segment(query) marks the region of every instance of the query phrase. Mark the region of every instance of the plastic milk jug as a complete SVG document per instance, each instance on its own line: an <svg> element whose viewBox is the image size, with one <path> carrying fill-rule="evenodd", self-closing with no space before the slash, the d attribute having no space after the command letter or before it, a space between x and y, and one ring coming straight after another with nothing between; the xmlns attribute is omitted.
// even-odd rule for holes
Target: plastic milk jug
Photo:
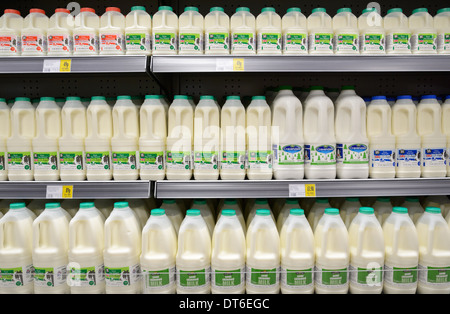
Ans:
<svg viewBox="0 0 450 314"><path fill-rule="evenodd" d="M193 145L193 141L194 131L193 133L194 110L192 106L189 102L187 96L183 95L176 95L169 109L168 116L168 133L166 155L166 164L167 180L189 180L192 176L192 166L191 157Z"/></svg>
<svg viewBox="0 0 450 314"><path fill-rule="evenodd" d="M444 122L450 121L450 96L446 96L446 101L442 104L441 108L442 112L441 114L442 120L441 124L442 128L442 132L447 138L447 158L448 156L447 163L447 176L450 176L450 125Z"/></svg>
<svg viewBox="0 0 450 314"><path fill-rule="evenodd" d="M21 33L22 37L22 56L43 56L47 54L47 30L49 22L49 18L45 15L45 11L40 9L31 9L27 15L24 20L24 26Z"/></svg>
<svg viewBox="0 0 450 314"><path fill-rule="evenodd" d="M109 199L99 199L94 201L95 207L102 213L106 220L108 218L113 210L114 206L114 201Z"/></svg>
<svg viewBox="0 0 450 314"><path fill-rule="evenodd" d="M230 50L230 21L229 16L225 13L223 7L212 7L209 12L205 17L204 24L205 22L205 54L229 54Z"/></svg>
<svg viewBox="0 0 450 314"><path fill-rule="evenodd" d="M133 210L129 207L127 202L119 202L114 204L114 210L105 222L104 232L105 236L104 262L105 268L106 290L106 294L137 294L141 292L141 275L140 262L142 231L141 226Z"/></svg>
<svg viewBox="0 0 450 314"><path fill-rule="evenodd" d="M42 97L36 109L36 137L32 139L34 159L34 177L36 181L55 181L59 180L58 155L58 141L61 136L61 108L56 103L54 98L50 97Z"/></svg>
<svg viewBox="0 0 450 314"><path fill-rule="evenodd" d="M185 8L184 12L179 16L179 54L203 54L204 48L204 18L199 12L198 8L190 6Z"/></svg>
<svg viewBox="0 0 450 314"><path fill-rule="evenodd" d="M331 207L327 198L318 198L314 204L311 208L309 213L307 217L313 231L315 231L316 228L326 209Z"/></svg>
<svg viewBox="0 0 450 314"><path fill-rule="evenodd" d="M172 7L168 6L160 6L157 11L153 17L152 42L152 52L154 55L169 54L177 54L178 46L178 28L179 24L178 17L173 11Z"/></svg>
<svg viewBox="0 0 450 314"><path fill-rule="evenodd" d="M33 231L33 251L32 255L33 259L34 275L34 292L37 294L68 294L70 291L67 281L67 266L69 261L68 257L69 241L69 220L65 212L61 207L59 203L47 203L45 211L38 217L34 220L32 229Z"/></svg>
<svg viewBox="0 0 450 314"><path fill-rule="evenodd" d="M130 208L132 209L136 216L141 227L141 231L145 225L149 217L150 213L148 209L145 201L141 199L135 199L127 201Z"/></svg>
<svg viewBox="0 0 450 314"><path fill-rule="evenodd" d="M379 222L374 214L374 209L369 207L361 207L358 213L350 225L349 229L350 263L349 275L350 285L350 293L355 294L381 294L383 287L383 272L385 252L384 239L383 230Z"/></svg>
<svg viewBox="0 0 450 314"><path fill-rule="evenodd" d="M340 213L341 217L345 224L347 228L348 229L351 223L355 217L358 213L361 206L361 204L358 198L349 197L347 198L346 198L344 202L340 208Z"/></svg>
<svg viewBox="0 0 450 314"><path fill-rule="evenodd" d="M335 131L334 108L332 101L324 93L323 87L317 86L313 86L310 93L305 101L304 114L305 161L305 177L308 179L336 179L336 144Z"/></svg>
<svg viewBox="0 0 450 314"><path fill-rule="evenodd" d="M81 202L81 200L73 199L65 199L65 200L61 202L61 208L65 210L67 213L68 218L71 219L75 216L79 209Z"/></svg>
<svg viewBox="0 0 450 314"><path fill-rule="evenodd" d="M164 200L160 208L165 210L166 217L167 216L168 217L172 224L177 235L179 233L179 229L184 218L184 214L182 210L175 200Z"/></svg>
<svg viewBox="0 0 450 314"><path fill-rule="evenodd" d="M316 8L312 10L312 14L308 16L307 21L309 36L309 52L312 54L333 54L334 50L333 49L333 35L332 18L326 13L326 9L322 8Z"/></svg>
<svg viewBox="0 0 450 314"><path fill-rule="evenodd" d="M383 227L383 224L390 215L392 213L393 207L391 204L390 198L386 197L378 197L373 205L374 210L378 220L379 220L381 226L382 225Z"/></svg>
<svg viewBox="0 0 450 314"><path fill-rule="evenodd" d="M212 238L211 269L211 285L213 294L243 294L245 291L245 274L246 252L246 240L244 232L234 210L230 209L224 209L216 225Z"/></svg>
<svg viewBox="0 0 450 314"><path fill-rule="evenodd" d="M238 7L235 12L231 17L230 21L231 33L231 54L241 55L242 54L256 54L256 20L255 16L251 13L249 7Z"/></svg>
<svg viewBox="0 0 450 314"><path fill-rule="evenodd" d="M206 224L199 210L192 209L187 211L186 216L180 228L178 238L178 248L176 258L176 266L177 294L209 294L211 291L211 282L210 278L211 266L211 237Z"/></svg>
<svg viewBox="0 0 450 314"><path fill-rule="evenodd" d="M367 109L367 132L369 139L370 150L369 173L371 178L395 178L395 137L392 133L392 112L391 108L387 102L385 96L374 96Z"/></svg>
<svg viewBox="0 0 450 314"><path fill-rule="evenodd" d="M223 202L221 209L218 210L217 218L217 222L219 220L222 215L222 211L226 209L231 209L235 211L235 214L240 223L245 235L247 229L245 220L244 215L239 204L237 200L233 199L228 199Z"/></svg>
<svg viewBox="0 0 450 314"><path fill-rule="evenodd" d="M96 14L94 9L90 8L81 8L80 12L75 18L75 25L73 33L74 41L74 55L95 55L99 53L99 37L100 19L98 15Z"/></svg>
<svg viewBox="0 0 450 314"><path fill-rule="evenodd" d="M69 259L69 281L70 289L72 294L105 294L105 280L103 254L104 246L104 229L105 217L95 206L93 202L86 203L81 203L79 211L69 223L69 249L68 253Z"/></svg>
<svg viewBox="0 0 450 314"><path fill-rule="evenodd" d="M105 13L101 16L100 21L99 37L100 51L100 55L119 55L125 53L125 29L126 25L125 20L125 16L121 12L119 8L115 7L107 7Z"/></svg>
<svg viewBox="0 0 450 314"><path fill-rule="evenodd" d="M132 6L130 13L126 17L125 39L126 55L147 55L151 54L152 44L151 40L152 28L152 22L150 14L147 13L145 7L141 6Z"/></svg>
<svg viewBox="0 0 450 314"><path fill-rule="evenodd" d="M443 54L450 54L450 8L444 8L437 11L437 15L434 16L434 27L437 31L437 47L438 53Z"/></svg>
<svg viewBox="0 0 450 314"><path fill-rule="evenodd" d="M396 177L401 178L405 178L410 177L419 178L421 173L420 164L421 140L417 132L417 110L416 106L413 102L411 96L405 95L397 96L397 100L392 109L392 131L396 139Z"/></svg>
<svg viewBox="0 0 450 314"><path fill-rule="evenodd" d="M205 199L198 199L193 201L192 208L192 209L196 209L200 210L200 212L207 226L210 233L211 238L215 227L215 221L213 212L211 208Z"/></svg>
<svg viewBox="0 0 450 314"><path fill-rule="evenodd" d="M270 205L267 199L256 199L248 210L246 214L246 223L247 229L254 218L258 209L268 209L270 212L271 216L275 222L275 220L274 215Z"/></svg>
<svg viewBox="0 0 450 314"><path fill-rule="evenodd" d="M360 34L359 40L360 46L360 52L363 54L386 54L386 35L385 31L383 27L383 19L381 15L377 12L376 8L365 8L362 12L358 19L358 27Z"/></svg>
<svg viewBox="0 0 450 314"><path fill-rule="evenodd" d="M334 49L336 54L359 54L359 38L358 21L357 17L353 14L350 8L340 8L337 12L332 21L334 33Z"/></svg>
<svg viewBox="0 0 450 314"><path fill-rule="evenodd" d="M47 31L48 55L56 55L60 56L67 55L71 55L73 52L73 37L74 17L70 14L70 10L62 8L56 9L54 14L50 17L48 30Z"/></svg>
<svg viewBox="0 0 450 314"><path fill-rule="evenodd" d="M256 20L257 42L257 54L282 54L282 36L281 21L281 17L276 13L275 8L271 7L266 7L261 10L261 13L257 16Z"/></svg>
<svg viewBox="0 0 450 314"><path fill-rule="evenodd" d="M143 104L140 110L140 135L139 144L140 176L141 180L163 180L165 177L165 166L164 159L167 134L167 111L165 106L158 95L147 95Z"/></svg>
<svg viewBox="0 0 450 314"><path fill-rule="evenodd" d="M422 215L424 213L424 209L420 203L419 198L415 197L406 197L405 201L403 202L401 206L407 208L408 210L408 214L415 224Z"/></svg>
<svg viewBox="0 0 450 314"><path fill-rule="evenodd" d="M412 33L411 38L411 49L413 54L437 54L437 31L434 27L434 21L433 17L428 13L428 9L424 8L419 8L412 11L412 14L409 18L409 27Z"/></svg>
<svg viewBox="0 0 450 314"><path fill-rule="evenodd" d="M4 14L0 18L0 56L19 56L21 53L21 32L23 25L24 20L19 11L12 9L5 9Z"/></svg>
<svg viewBox="0 0 450 314"><path fill-rule="evenodd" d="M32 294L34 289L33 279L32 244L33 235L32 230L33 220L37 217L25 207L25 203L14 203L10 205L10 210L0 220L0 274L2 279L0 282L0 294Z"/></svg>
<svg viewBox="0 0 450 314"><path fill-rule="evenodd" d="M301 209L299 205L299 203L297 199L286 199L285 203L282 208L281 208L277 217L277 228L278 232L281 232L281 230L284 225L290 214L291 210L296 209Z"/></svg>
<svg viewBox="0 0 450 314"><path fill-rule="evenodd" d="M386 32L386 49L387 53L392 54L411 54L411 32L409 26L408 17L404 14L401 8L395 8L387 11L387 14L384 18L384 28Z"/></svg>
<svg viewBox="0 0 450 314"><path fill-rule="evenodd" d="M383 225L383 229L385 244L384 290L382 291L386 294L415 294L417 287L418 276L419 248L418 235L413 222L409 216L406 208L402 207L395 207L391 215L388 217Z"/></svg>
<svg viewBox="0 0 450 314"><path fill-rule="evenodd" d="M174 294L176 289L175 278L175 268L177 248L177 235L173 226L170 220L163 209L153 209L151 213L150 217L145 226L142 233L142 252L140 258L143 279L142 288L144 294Z"/></svg>
<svg viewBox="0 0 450 314"><path fill-rule="evenodd" d="M7 153L6 144L7 140L11 135L10 109L4 100L0 100L0 181L6 181L8 177L7 174L7 170L6 166L7 160Z"/></svg>
<svg viewBox="0 0 450 314"><path fill-rule="evenodd" d="M258 209L254 218L248 227L246 238L246 290L247 294L278 294L280 290L280 268L281 264L280 243L280 238L274 221L271 217L271 212L266 209Z"/></svg>
<svg viewBox="0 0 450 314"><path fill-rule="evenodd" d="M282 43L283 54L308 54L308 39L307 20L305 16L301 11L301 9L296 7L288 8L286 13L282 19L282 34L283 38Z"/></svg>
<svg viewBox="0 0 450 314"><path fill-rule="evenodd" d="M314 278L313 274L315 257L314 252L314 234L306 218L302 209L291 209L289 214L281 229L280 236L281 258L281 292L284 294L300 294L298 293L311 294L314 292Z"/></svg>

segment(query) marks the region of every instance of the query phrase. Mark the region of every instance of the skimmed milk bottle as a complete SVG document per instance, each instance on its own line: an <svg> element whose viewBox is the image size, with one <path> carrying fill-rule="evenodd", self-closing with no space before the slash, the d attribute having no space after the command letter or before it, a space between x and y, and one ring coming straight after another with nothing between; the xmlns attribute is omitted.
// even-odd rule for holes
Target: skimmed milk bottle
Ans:
<svg viewBox="0 0 450 314"><path fill-rule="evenodd" d="M212 7L209 12L205 17L204 24L205 22L205 54L229 54L230 48L230 21L229 16L225 13L223 7Z"/></svg>
<svg viewBox="0 0 450 314"><path fill-rule="evenodd" d="M276 13L275 8L271 7L266 7L261 10L261 13L257 16L256 20L257 42L257 54L282 54L282 36L281 21L281 17Z"/></svg>
<svg viewBox="0 0 450 314"><path fill-rule="evenodd" d="M308 38L307 21L306 16L302 14L301 9L296 7L288 8L286 13L282 19L282 29L283 43L282 47L283 51L283 54L308 54Z"/></svg>
<svg viewBox="0 0 450 314"><path fill-rule="evenodd" d="M6 9L3 14L0 18L0 56L19 56L21 53L21 32L23 25L24 20L19 11L12 9Z"/></svg>
<svg viewBox="0 0 450 314"><path fill-rule="evenodd" d="M256 20L254 15L250 11L249 7L237 7L235 14L232 15L230 20L231 36L231 54L256 54Z"/></svg>
<svg viewBox="0 0 450 314"><path fill-rule="evenodd" d="M203 54L204 48L204 18L199 12L197 7L190 6L185 8L184 12L179 16L179 54Z"/></svg>
<svg viewBox="0 0 450 314"><path fill-rule="evenodd" d="M0 101L0 181L6 181L8 177L7 174L7 166L6 168L7 160L7 151L6 146L7 140L11 135L10 109L3 98Z"/></svg>

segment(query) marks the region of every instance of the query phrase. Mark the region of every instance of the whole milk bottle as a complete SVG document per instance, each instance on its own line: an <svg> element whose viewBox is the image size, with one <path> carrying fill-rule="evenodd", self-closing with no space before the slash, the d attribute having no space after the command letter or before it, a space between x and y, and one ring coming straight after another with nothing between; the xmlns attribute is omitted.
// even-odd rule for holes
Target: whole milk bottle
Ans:
<svg viewBox="0 0 450 314"><path fill-rule="evenodd" d="M239 55L244 54L256 54L256 20L255 16L251 13L249 7L237 7L235 13L231 16L230 20L231 36L231 54L235 54Z"/></svg>
<svg viewBox="0 0 450 314"><path fill-rule="evenodd" d="M99 37L100 39L99 43L100 45L100 55L120 55L125 54L125 26L126 28L125 16L122 14L120 9L116 7L107 7L105 13L101 16L100 21Z"/></svg>
<svg viewBox="0 0 450 314"><path fill-rule="evenodd" d="M178 48L178 29L179 25L178 16L173 12L173 8L169 6L160 6L157 11L153 16L152 23L153 21L152 30L152 55L160 55L177 54Z"/></svg>
<svg viewBox="0 0 450 314"><path fill-rule="evenodd" d="M402 8L394 8L387 11L387 15L383 18L383 25L386 32L386 50L388 54L411 54L411 32L409 26L408 18L403 12Z"/></svg>
<svg viewBox="0 0 450 314"><path fill-rule="evenodd" d="M257 16L256 20L257 42L257 54L282 54L282 36L281 21L281 17L276 13L275 8L271 7L266 7L261 10L261 13Z"/></svg>
<svg viewBox="0 0 450 314"><path fill-rule="evenodd" d="M361 54L386 54L386 35L385 31L383 27L383 20L382 16L378 13L377 9L372 7L364 9L358 19L358 27L360 34L359 40L360 46L360 50Z"/></svg>
<svg viewBox="0 0 450 314"><path fill-rule="evenodd" d="M229 16L225 13L223 7L212 7L209 12L205 17L204 21L205 29L205 54L217 54L221 55L230 53L230 21Z"/></svg>
<svg viewBox="0 0 450 314"><path fill-rule="evenodd" d="M10 111L11 111L6 102L5 99L0 99L0 181L5 181L8 179L7 166L6 168L7 160L7 140L11 135L11 128Z"/></svg>
<svg viewBox="0 0 450 314"><path fill-rule="evenodd" d="M353 14L351 8L341 8L333 18L332 22L334 33L334 49L336 54L359 54L359 36L358 21L357 17Z"/></svg>
<svg viewBox="0 0 450 314"><path fill-rule="evenodd" d="M22 38L22 56L45 56L47 53L47 32L49 21L49 19L46 15L44 10L35 8L34 9L30 9L29 14L25 17L23 27L21 34Z"/></svg>
<svg viewBox="0 0 450 314"><path fill-rule="evenodd" d="M312 14L308 16L307 21L309 36L309 54L334 54L333 35L332 18L327 14L325 8L316 8L312 10Z"/></svg>
<svg viewBox="0 0 450 314"><path fill-rule="evenodd" d="M419 8L412 11L412 14L409 18L409 27L412 33L411 38L411 49L413 54L437 54L437 31L434 27L434 21L433 16L429 13L427 8Z"/></svg>
<svg viewBox="0 0 450 314"><path fill-rule="evenodd" d="M447 176L450 176L450 125L444 122L449 121L450 117L450 95L447 95L446 98L445 102L442 104L441 108L442 112L441 114L442 120L441 124L442 128L442 132L447 138Z"/></svg>
<svg viewBox="0 0 450 314"><path fill-rule="evenodd" d="M450 8L443 8L438 10L436 15L434 17L434 27L437 31L437 49L439 54L450 54Z"/></svg>
<svg viewBox="0 0 450 314"><path fill-rule="evenodd" d="M84 7L86 8L81 8L80 12L75 18L75 23L73 32L74 44L74 55L97 55L99 52L99 37L100 19L98 15L96 14L94 9Z"/></svg>
<svg viewBox="0 0 450 314"><path fill-rule="evenodd" d="M301 8L293 7L288 9L282 20L283 54L297 55L298 54L308 54L308 39L307 20L305 16L301 11Z"/></svg>
<svg viewBox="0 0 450 314"><path fill-rule="evenodd" d="M147 13L145 7L141 6L132 6L130 13L126 16L125 23L125 49L127 55L150 55L152 47L151 37L152 31L152 22L150 14Z"/></svg>
<svg viewBox="0 0 450 314"><path fill-rule="evenodd" d="M175 269L177 246L177 234L170 220L166 214L164 209L153 209L149 219L142 232L142 252L140 258L143 278L142 287L144 294L174 294L176 289L175 276Z"/></svg>
<svg viewBox="0 0 450 314"><path fill-rule="evenodd" d="M21 31L23 27L24 20L21 15L20 11L12 9L5 9L4 14L0 18L0 56L19 56L21 53Z"/></svg>
<svg viewBox="0 0 450 314"><path fill-rule="evenodd" d="M53 15L49 18L49 24L47 32L47 37L48 49L47 54L52 55L65 56L73 54L73 37L74 17L70 14L70 10L63 8L58 8Z"/></svg>
<svg viewBox="0 0 450 314"><path fill-rule="evenodd" d="M184 11L179 17L179 54L203 54L204 48L204 18L199 12L198 8L191 6L187 6Z"/></svg>

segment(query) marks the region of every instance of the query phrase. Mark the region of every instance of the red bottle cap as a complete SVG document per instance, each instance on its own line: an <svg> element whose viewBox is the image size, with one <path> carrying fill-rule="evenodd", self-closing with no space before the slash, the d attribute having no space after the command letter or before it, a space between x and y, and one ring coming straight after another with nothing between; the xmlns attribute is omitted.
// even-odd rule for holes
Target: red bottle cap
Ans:
<svg viewBox="0 0 450 314"><path fill-rule="evenodd" d="M30 13L40 13L45 15L45 11L41 9L33 8L35 9L30 9Z"/></svg>
<svg viewBox="0 0 450 314"><path fill-rule="evenodd" d="M84 8L81 8L80 12L88 12L95 13L95 10L91 8L86 8L88 7Z"/></svg>
<svg viewBox="0 0 450 314"><path fill-rule="evenodd" d="M7 9L3 12L6 14L8 13L11 14L16 14L20 15L20 11L13 9Z"/></svg>
<svg viewBox="0 0 450 314"><path fill-rule="evenodd" d="M107 7L106 10L106 12L110 12L113 11L121 13L119 12L121 12L120 8L116 7Z"/></svg>
<svg viewBox="0 0 450 314"><path fill-rule="evenodd" d="M70 10L63 8L57 8L55 11L55 13L66 13L70 14Z"/></svg>

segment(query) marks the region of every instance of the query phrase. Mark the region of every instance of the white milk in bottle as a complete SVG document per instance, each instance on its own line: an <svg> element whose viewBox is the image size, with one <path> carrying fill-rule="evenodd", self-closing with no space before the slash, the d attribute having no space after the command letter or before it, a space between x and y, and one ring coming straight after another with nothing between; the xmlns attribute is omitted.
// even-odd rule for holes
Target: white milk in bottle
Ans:
<svg viewBox="0 0 450 314"><path fill-rule="evenodd" d="M395 178L395 145L396 143L394 135L392 133L392 112L391 108L387 102L385 96L374 96L367 109L367 134L369 138L370 151L369 174L371 178Z"/></svg>
<svg viewBox="0 0 450 314"><path fill-rule="evenodd" d="M409 18L409 27L412 33L411 38L411 49L413 54L437 54L437 31L434 27L434 20L432 15L428 13L428 9L424 8L419 8L414 10Z"/></svg>
<svg viewBox="0 0 450 314"><path fill-rule="evenodd" d="M310 224L313 231L315 231L316 228L326 209L331 207L327 198L317 198L315 202L310 209L310 211L307 217L308 221Z"/></svg>
<svg viewBox="0 0 450 314"><path fill-rule="evenodd" d="M386 44L385 46L386 35L385 31L383 27L383 19L381 15L377 12L376 8L365 8L362 12L358 19L358 27L360 34L359 40L360 46L360 50L361 54L386 54Z"/></svg>
<svg viewBox="0 0 450 314"><path fill-rule="evenodd" d="M257 44L257 54L282 54L282 38L281 21L281 17L276 13L275 8L271 7L267 7L262 9L260 14L256 17Z"/></svg>
<svg viewBox="0 0 450 314"><path fill-rule="evenodd" d="M191 209L196 209L200 210L200 212L207 226L211 236L212 236L215 226L215 221L214 214L211 208L205 199L198 199L193 201L192 207L194 207Z"/></svg>
<svg viewBox="0 0 450 314"><path fill-rule="evenodd" d="M177 294L209 294L211 291L210 271L211 273L211 237L206 224L199 210L192 209L187 211L186 216L180 228L178 238L178 248L176 258L176 266Z"/></svg>
<svg viewBox="0 0 450 314"><path fill-rule="evenodd" d="M437 15L435 15L434 20L434 27L437 31L437 47L438 53L443 54L450 54L450 8L444 8L437 11Z"/></svg>
<svg viewBox="0 0 450 314"><path fill-rule="evenodd" d="M47 30L49 22L49 18L45 15L45 11L40 9L31 9L28 14L25 18L23 28L21 33L22 39L22 56L45 56L47 53Z"/></svg>
<svg viewBox="0 0 450 314"><path fill-rule="evenodd" d="M383 230L379 222L374 214L374 209L369 207L361 207L358 213L350 225L349 230L350 262L350 273L349 277L350 283L350 293L355 294L381 294L383 287L383 272L385 252Z"/></svg>
<svg viewBox="0 0 450 314"><path fill-rule="evenodd" d="M65 212L61 207L59 203L47 203L45 211L38 217L34 220L32 229L33 231L33 251L32 255L33 259L34 275L34 292L37 294L68 294L70 291L67 281L67 266L69 261L68 257L69 241L69 220Z"/></svg>
<svg viewBox="0 0 450 314"><path fill-rule="evenodd" d="M280 236L281 258L281 292L284 294L312 294L314 291L314 277L313 273L315 257L314 252L314 234L306 218L302 209L291 209L289 214L281 229Z"/></svg>
<svg viewBox="0 0 450 314"><path fill-rule="evenodd" d="M196 107L195 111L194 122L194 178L197 180L217 180L219 176L220 125L220 110L215 103L213 96L201 96L200 101Z"/></svg>
<svg viewBox="0 0 450 314"><path fill-rule="evenodd" d="M81 8L80 12L75 18L75 24L73 33L74 41L74 55L97 55L99 52L99 35L100 19L98 15L96 14L94 9L90 8Z"/></svg>
<svg viewBox="0 0 450 314"><path fill-rule="evenodd" d="M315 269L315 292L318 294L346 294L350 285L348 281L349 277L348 271L350 258L349 245L349 241L347 229L339 214L339 209L327 208L324 214L320 220L314 232L315 260L316 260Z"/></svg>
<svg viewBox="0 0 450 314"><path fill-rule="evenodd" d="M61 111L62 129L62 135L59 141L59 147L61 179L65 181L82 181L86 179L85 140L87 133L86 107L81 103L81 99L78 97L67 97L66 102Z"/></svg>
<svg viewBox="0 0 450 314"><path fill-rule="evenodd" d="M273 169L275 179L280 180L289 180L291 179L300 180L304 178L304 148L303 125L303 109L302 104L298 98L294 95L290 86L281 86L280 90L273 103L272 126L272 147L274 154L274 165Z"/></svg>
<svg viewBox="0 0 450 314"><path fill-rule="evenodd" d="M296 7L287 9L286 13L282 19L282 32L283 40L282 44L283 54L308 54L308 39L307 20L304 14L301 13L301 9Z"/></svg>
<svg viewBox="0 0 450 314"><path fill-rule="evenodd" d="M406 197L405 201L403 202L401 206L407 208L408 210L408 214L415 224L422 215L424 213L424 209L420 203L419 198L417 197Z"/></svg>
<svg viewBox="0 0 450 314"><path fill-rule="evenodd" d="M205 54L230 54L230 21L229 16L225 13L223 7L212 7L209 12L205 17L204 24L205 22Z"/></svg>
<svg viewBox="0 0 450 314"><path fill-rule="evenodd" d="M441 116L442 120L441 124L442 128L442 132L447 138L447 176L450 176L450 125L444 122L450 121L450 95L447 95L446 98L445 102L442 104L441 109L442 111Z"/></svg>
<svg viewBox="0 0 450 314"><path fill-rule="evenodd" d="M252 205L253 206L249 207L248 211L245 216L246 216L246 223L247 229L254 218L258 209L268 209L270 212L271 216L275 222L275 219L269 203L267 199L256 199Z"/></svg>
<svg viewBox="0 0 450 314"><path fill-rule="evenodd" d="M203 54L204 48L204 18L199 12L198 8L190 6L185 8L184 12L179 16L179 54Z"/></svg>
<svg viewBox="0 0 450 314"><path fill-rule="evenodd" d="M389 217L392 212L393 208L390 198L386 197L377 197L375 202L373 205L374 210L378 220L379 220L380 224L383 225L384 221Z"/></svg>
<svg viewBox="0 0 450 314"><path fill-rule="evenodd" d="M129 207L127 202L119 202L114 204L114 210L105 222L104 233L105 237L104 262L105 268L106 290L106 294L137 294L141 292L141 275L140 262L142 230L139 222L133 210Z"/></svg>
<svg viewBox="0 0 450 314"><path fill-rule="evenodd" d="M155 14L154 14L152 22L153 22L152 29L152 55L158 55L177 54L178 46L178 29L179 25L178 16L173 12L173 8L169 6L160 6Z"/></svg>
<svg viewBox="0 0 450 314"><path fill-rule="evenodd" d="M140 130L139 149L140 171L140 178L143 180L163 180L165 177L165 165L164 161L167 133L167 111L165 106L158 95L146 95L145 100L140 110Z"/></svg>
<svg viewBox="0 0 450 314"><path fill-rule="evenodd" d="M359 54L359 38L358 21L357 17L353 14L350 8L340 8L337 12L332 21L334 33L334 49L336 54Z"/></svg>
<svg viewBox="0 0 450 314"><path fill-rule="evenodd" d="M316 8L312 10L312 14L308 16L307 21L309 36L309 54L334 54L333 45L333 34L332 19L326 12L326 8Z"/></svg>
<svg viewBox="0 0 450 314"><path fill-rule="evenodd" d="M3 14L0 18L0 56L19 56L21 53L21 31L23 27L23 18L18 10L10 9L6 9Z"/></svg>
<svg viewBox="0 0 450 314"><path fill-rule="evenodd" d="M348 230L348 227L349 229L351 223L355 217L358 213L361 206L361 204L358 198L351 197L347 197L344 202L340 208L340 213L341 217L345 224Z"/></svg>
<svg viewBox="0 0 450 314"><path fill-rule="evenodd" d="M164 209L153 209L151 213L150 217L145 226L142 233L142 252L140 258L140 262L142 270L143 280L143 294L174 294L176 289L175 278L175 268L177 248L177 235L174 228L166 214Z"/></svg>
<svg viewBox="0 0 450 314"><path fill-rule="evenodd" d="M166 217L167 216L168 217L172 224L177 234L179 233L179 229L184 218L184 214L182 210L175 200L164 200L160 208L165 210Z"/></svg>
<svg viewBox="0 0 450 314"><path fill-rule="evenodd" d="M409 26L408 18L403 12L401 8L394 8L387 11L387 15L384 17L384 21L383 25L386 32L386 50L388 54L411 54L411 32Z"/></svg>
<svg viewBox="0 0 450 314"><path fill-rule="evenodd" d="M49 26L47 32L48 51L47 54L50 55L59 55L57 56L71 55L73 51L73 35L74 19L72 15L70 14L70 10L62 8L57 8L55 12L51 17L49 21Z"/></svg>
<svg viewBox="0 0 450 314"><path fill-rule="evenodd" d="M391 215L388 217L383 225L383 229L385 244L385 254L384 283L383 292L386 294L412 294L416 293L418 276L417 276L419 257L419 248L418 235L414 224L409 216L406 208L402 207L395 207Z"/></svg>
<svg viewBox="0 0 450 314"><path fill-rule="evenodd" d="M258 209L254 218L248 227L246 238L246 290L247 294L278 294L280 290L280 279L279 277L281 261L280 248L280 238L274 220L272 219L270 210L264 209Z"/></svg>
<svg viewBox="0 0 450 314"><path fill-rule="evenodd" d="M145 7L141 6L132 6L130 13L126 17L125 39L126 55L147 55L151 54L152 44L151 40L152 28L152 22L150 14L147 13Z"/></svg>
<svg viewBox="0 0 450 314"><path fill-rule="evenodd" d="M10 109L6 103L4 99L0 99L0 181L6 181L8 177L7 174L7 170L6 166L7 160L7 153L6 144L7 140L11 135Z"/></svg>
<svg viewBox="0 0 450 314"><path fill-rule="evenodd" d="M336 179L336 143L335 132L334 107L331 99L326 96L322 86L313 86L310 93L305 101L304 112L304 125L305 151L305 177L308 179Z"/></svg>
<svg viewBox="0 0 450 314"><path fill-rule="evenodd" d="M55 181L59 180L60 174L60 170L58 166L58 141L61 136L61 108L56 103L54 97L42 97L36 109L36 137L32 139L34 159L34 177L36 181Z"/></svg>
<svg viewBox="0 0 450 314"><path fill-rule="evenodd" d="M246 54L256 54L256 20L255 16L251 13L249 7L238 7L235 12L231 17L230 21L231 33L231 54L237 54L235 55Z"/></svg>
<svg viewBox="0 0 450 314"><path fill-rule="evenodd" d="M101 16L100 21L99 37L100 51L100 55L118 55L125 54L125 16L122 14L120 9L116 7L107 7L105 13Z"/></svg>
<svg viewBox="0 0 450 314"><path fill-rule="evenodd" d="M218 221L222 215L222 211L226 209L231 209L235 211L236 216L239 221L244 232L244 234L246 233L247 229L245 220L244 215L240 206L237 200L233 199L227 199L226 201L225 199L221 207L220 206L217 212L217 218L216 220Z"/></svg>
<svg viewBox="0 0 450 314"><path fill-rule="evenodd" d="M277 216L277 230L280 232L285 223L285 222L288 218L292 209L301 209L299 205L299 203L297 199L286 199L285 203L281 209L280 210Z"/></svg>

